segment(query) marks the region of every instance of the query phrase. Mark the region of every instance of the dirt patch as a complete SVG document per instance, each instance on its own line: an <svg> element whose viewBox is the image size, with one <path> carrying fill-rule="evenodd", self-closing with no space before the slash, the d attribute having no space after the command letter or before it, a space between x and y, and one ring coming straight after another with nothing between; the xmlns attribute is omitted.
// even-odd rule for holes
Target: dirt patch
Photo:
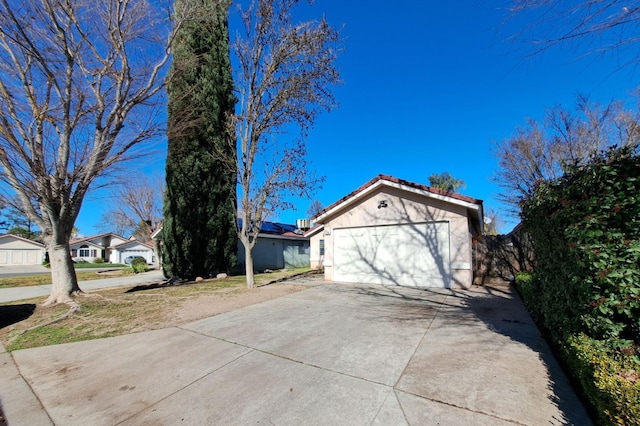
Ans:
<svg viewBox="0 0 640 426"><path fill-rule="evenodd" d="M170 315L174 318L173 322L185 323L231 311L277 298L306 289L307 287L292 285L281 284L277 285L272 285L251 289L244 288L226 289L215 295L204 295L198 298L187 300L178 307L176 307Z"/></svg>

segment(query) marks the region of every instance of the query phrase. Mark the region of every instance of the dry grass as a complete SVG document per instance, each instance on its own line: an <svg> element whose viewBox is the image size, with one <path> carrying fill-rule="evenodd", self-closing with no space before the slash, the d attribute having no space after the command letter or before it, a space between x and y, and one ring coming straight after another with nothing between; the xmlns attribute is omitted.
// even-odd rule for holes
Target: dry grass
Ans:
<svg viewBox="0 0 640 426"><path fill-rule="evenodd" d="M41 299L26 300L0 305L0 340L8 351L106 337L174 326L278 297L307 288L303 286L284 283L263 285L295 274L301 271L286 271L256 275L257 288L247 289L243 276L185 284L179 286L155 288L132 292L126 292L133 287L107 289L94 292L102 297L77 298L82 308L70 318L20 334L25 330L63 314L69 309L67 305L48 307L39 306Z"/></svg>
<svg viewBox="0 0 640 426"><path fill-rule="evenodd" d="M49 284L51 284L51 274L49 273L35 275L18 277L4 278L0 278L0 288L22 287ZM79 281L83 281L99 279L107 277L112 277L115 275L106 276L95 271L80 271L75 273ZM121 275L123 274L122 269L117 272Z"/></svg>

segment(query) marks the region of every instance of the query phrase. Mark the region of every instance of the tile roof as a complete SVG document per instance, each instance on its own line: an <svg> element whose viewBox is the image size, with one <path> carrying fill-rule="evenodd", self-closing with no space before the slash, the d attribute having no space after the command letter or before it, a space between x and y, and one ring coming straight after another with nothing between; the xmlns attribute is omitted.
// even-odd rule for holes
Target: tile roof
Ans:
<svg viewBox="0 0 640 426"><path fill-rule="evenodd" d="M314 218L320 216L353 197L362 192L366 189L381 181L397 184L431 193L437 195L448 197L473 204L477 204L482 205L482 200L477 199L457 193L451 192L401 179L388 175L380 174L345 196L330 205L314 216Z"/></svg>

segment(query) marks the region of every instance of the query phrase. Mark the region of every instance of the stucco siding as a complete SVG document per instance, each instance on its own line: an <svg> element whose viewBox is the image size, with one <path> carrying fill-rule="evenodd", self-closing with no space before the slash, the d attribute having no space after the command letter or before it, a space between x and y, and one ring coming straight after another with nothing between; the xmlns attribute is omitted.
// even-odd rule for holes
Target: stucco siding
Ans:
<svg viewBox="0 0 640 426"><path fill-rule="evenodd" d="M450 231L449 240L450 244L451 286L456 287L467 287L471 285L472 275L471 268L472 262L471 239L467 209L463 206L435 198L428 198L423 195L391 187L381 187L323 219L324 231L311 237L312 253L312 259L316 258L316 248L320 239L325 239L325 253L323 264L325 271L325 279L334 280L335 229L400 224L406 224L432 222L448 222Z"/></svg>
<svg viewBox="0 0 640 426"><path fill-rule="evenodd" d="M0 240L0 248L4 249L33 250L42 250L42 246L35 242L26 241L18 238L15 238L11 236L7 236Z"/></svg>
<svg viewBox="0 0 640 426"><path fill-rule="evenodd" d="M323 240L325 245L323 250L326 251L326 243L325 239L324 230L321 230L310 237L310 267L313 269L320 269L324 267L325 254L321 252L321 240Z"/></svg>

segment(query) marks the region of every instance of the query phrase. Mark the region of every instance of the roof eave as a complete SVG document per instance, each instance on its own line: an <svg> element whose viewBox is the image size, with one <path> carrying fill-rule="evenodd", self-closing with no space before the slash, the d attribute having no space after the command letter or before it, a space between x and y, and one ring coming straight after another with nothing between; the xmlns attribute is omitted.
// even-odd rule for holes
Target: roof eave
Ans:
<svg viewBox="0 0 640 426"><path fill-rule="evenodd" d="M463 207L472 211L480 211L479 216L482 216L482 200L476 200L473 202L462 200L448 195L436 193L380 178L378 178L375 182L366 184L362 190L356 190L352 196L348 196L344 201L337 204L315 218L314 221L321 224L328 218L338 213L379 188L384 186L409 192L430 198L439 200Z"/></svg>

